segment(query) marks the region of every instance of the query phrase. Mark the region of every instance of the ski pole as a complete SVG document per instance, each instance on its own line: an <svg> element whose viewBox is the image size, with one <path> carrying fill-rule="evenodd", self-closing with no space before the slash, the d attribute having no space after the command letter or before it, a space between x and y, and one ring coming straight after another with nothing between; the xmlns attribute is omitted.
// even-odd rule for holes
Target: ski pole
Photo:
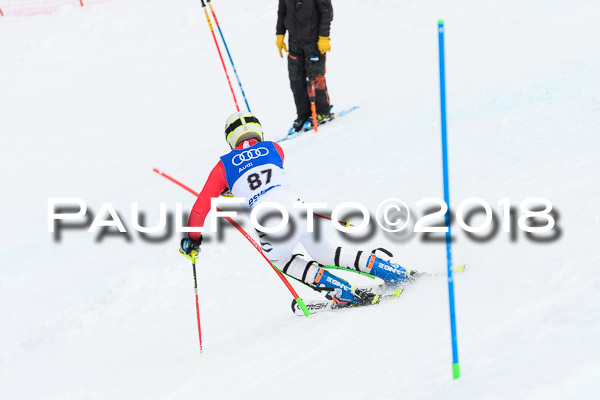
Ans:
<svg viewBox="0 0 600 400"><path fill-rule="evenodd" d="M194 284L195 296L197 316L198 332L199 335L200 353L203 358L203 348L201 332L201 328L199 308L199 301L197 281L196 273L196 269L197 251L192 251L189 255L185 253L179 248L179 252L185 257L192 261L193 269Z"/></svg>
<svg viewBox="0 0 600 400"><path fill-rule="evenodd" d="M440 84L441 127L442 135L442 159L443 169L444 199L449 210L450 210L449 187L448 159L447 136L446 105L445 76L444 32L444 21L439 19L438 24L439 58ZM445 225L447 229L445 236L446 245L447 265L448 292L449 298L449 308L451 328L451 336L453 365L452 363L453 378L457 380L460 376L460 368L458 356L458 350L456 324L454 290L454 284L452 262L450 214L448 210L445 215Z"/></svg>
<svg viewBox="0 0 600 400"><path fill-rule="evenodd" d="M242 227L229 217L225 217L227 221L233 225L250 243L270 265L291 293L302 310L307 317L311 315L303 301L285 277L271 262L266 256L260 246ZM199 194L187 186L163 172L155 168L154 167L153 171L188 191L192 194L197 197ZM216 211L221 211L218 207Z"/></svg>
<svg viewBox="0 0 600 400"><path fill-rule="evenodd" d="M223 59L222 54L215 35L212 25L210 21L209 15L206 9L206 5L203 0L201 0L202 7L204 11L209 28L213 38L226 76L233 98L238 113L240 110L235 93L230 80L225 64Z"/></svg>
<svg viewBox="0 0 600 400"><path fill-rule="evenodd" d="M316 93L314 80L310 81L307 77L307 88L308 96L310 104L311 111L313 123L313 128L315 133L319 132L318 131L318 127L316 109Z"/></svg>
<svg viewBox="0 0 600 400"><path fill-rule="evenodd" d="M239 86L245 102L248 112L251 112L247 98L240 79L236 68L225 39L223 34L219 23L214 10L212 4L211 0L207 0L207 2L211 11L216 25L220 34L232 67Z"/></svg>
<svg viewBox="0 0 600 400"><path fill-rule="evenodd" d="M337 222L343 226L348 227L353 227L355 226L348 221L344 221L338 220ZM317 213L312 213L316 216L320 218L332 221L334 220L330 217L325 216Z"/></svg>

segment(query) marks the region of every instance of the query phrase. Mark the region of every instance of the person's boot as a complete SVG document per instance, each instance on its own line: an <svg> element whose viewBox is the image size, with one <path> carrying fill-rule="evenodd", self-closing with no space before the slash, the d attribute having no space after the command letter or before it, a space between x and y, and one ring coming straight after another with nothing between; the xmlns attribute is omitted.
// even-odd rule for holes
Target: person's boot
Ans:
<svg viewBox="0 0 600 400"><path fill-rule="evenodd" d="M423 274L416 271L405 268L397 264L379 258L372 254L369 258L366 268L370 274L382 279L389 284L393 284L408 283L413 281Z"/></svg>
<svg viewBox="0 0 600 400"><path fill-rule="evenodd" d="M321 267L315 277L313 285L319 290L327 292L326 297L330 297L339 306L343 306L361 302L361 298L354 295L357 289L357 288L351 285L346 281L330 273Z"/></svg>
<svg viewBox="0 0 600 400"><path fill-rule="evenodd" d="M288 132L289 135L291 135L298 132L303 129L303 127L306 121L307 121L306 118L298 118L293 122L292 126Z"/></svg>
<svg viewBox="0 0 600 400"><path fill-rule="evenodd" d="M317 125L320 126L325 123L334 119L335 115L332 111L328 114L317 114ZM304 124L303 128L302 129L306 131L314 129L313 128L313 120L311 116Z"/></svg>

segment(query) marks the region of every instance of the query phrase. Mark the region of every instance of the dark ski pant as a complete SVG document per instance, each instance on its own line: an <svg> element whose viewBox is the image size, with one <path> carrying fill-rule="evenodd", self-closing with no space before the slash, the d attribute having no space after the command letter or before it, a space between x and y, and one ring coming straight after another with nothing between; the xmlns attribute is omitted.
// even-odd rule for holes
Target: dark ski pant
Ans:
<svg viewBox="0 0 600 400"><path fill-rule="evenodd" d="M306 120L311 116L310 101L309 95L315 101L317 114L329 114L330 107L330 103L325 78L326 64L326 54L321 54L318 49L317 42L298 42L290 39L289 43L288 64L288 69L291 89L294 97L298 118Z"/></svg>

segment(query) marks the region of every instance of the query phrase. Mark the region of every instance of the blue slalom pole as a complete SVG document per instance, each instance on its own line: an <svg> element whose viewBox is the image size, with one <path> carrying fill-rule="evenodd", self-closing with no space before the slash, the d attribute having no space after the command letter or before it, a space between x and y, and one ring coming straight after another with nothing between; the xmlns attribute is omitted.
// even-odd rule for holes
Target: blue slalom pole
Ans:
<svg viewBox="0 0 600 400"><path fill-rule="evenodd" d="M450 214L449 180L448 165L447 131L446 114L445 70L444 41L444 21L439 19L438 24L439 54L440 86L441 116L442 144L444 199L448 207L448 210L445 215L445 223L447 230L445 238L447 258L447 274L448 284L449 306L451 329L452 352L453 362L452 366L453 378L456 379L460 377L460 368L458 354L458 349L456 325L454 289L454 282L452 264L452 252Z"/></svg>
<svg viewBox="0 0 600 400"><path fill-rule="evenodd" d="M226 42L219 23L211 3L211 0L207 0L217 27L221 37L227 53L235 75L246 105L248 112L251 112L244 90L236 68Z"/></svg>

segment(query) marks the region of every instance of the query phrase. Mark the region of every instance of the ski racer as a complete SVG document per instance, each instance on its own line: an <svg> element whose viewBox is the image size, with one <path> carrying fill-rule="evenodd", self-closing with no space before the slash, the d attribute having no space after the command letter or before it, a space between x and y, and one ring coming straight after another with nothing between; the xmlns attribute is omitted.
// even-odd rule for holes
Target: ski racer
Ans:
<svg viewBox="0 0 600 400"><path fill-rule="evenodd" d="M368 252L333 245L323 235L319 238L307 230L306 211L293 206L300 200L292 191L284 169L284 152L278 144L264 140L261 124L255 116L247 112L237 112L226 118L225 137L231 148L230 152L222 156L211 172L191 211L188 223L188 227L202 227L210 208L211 198L219 197L228 187L234 196L244 198L249 210L264 202L274 202L285 208L289 214L292 225L288 224L292 232L270 233L258 232L261 246L268 259L285 274L301 281L316 290L329 292L327 296L340 306L369 301L369 294L351 285L347 281L332 274L321 266L335 266L367 273L382 279L389 284L397 284L413 280L419 273L380 258ZM181 242L181 250L187 254L199 250L202 239L201 233L191 232ZM266 209L259 209L257 219L265 227L277 226L277 221L269 221ZM292 253L298 243L302 244L313 260Z"/></svg>

